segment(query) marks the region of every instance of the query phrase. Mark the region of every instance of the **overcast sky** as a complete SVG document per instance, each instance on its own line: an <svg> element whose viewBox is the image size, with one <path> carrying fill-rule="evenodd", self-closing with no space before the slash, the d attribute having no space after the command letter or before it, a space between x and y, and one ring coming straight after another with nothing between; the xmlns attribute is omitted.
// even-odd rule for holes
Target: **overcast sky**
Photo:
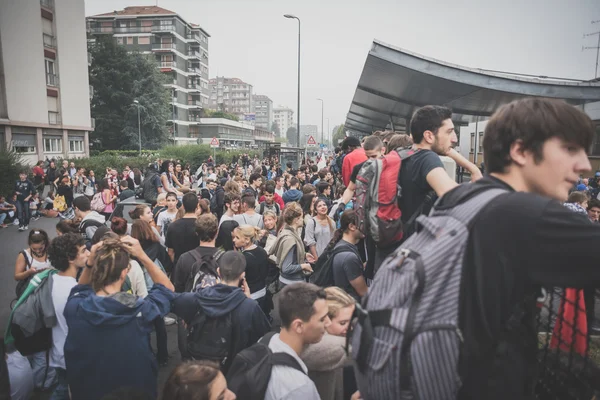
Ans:
<svg viewBox="0 0 600 400"><path fill-rule="evenodd" d="M598 36L583 38L583 34L600 31L600 23L591 24L591 20L600 20L600 0L430 0L426 1L386 0L158 0L158 5L181 15L186 21L198 24L209 33L209 73L211 78L216 76L237 77L253 85L255 94L267 94L276 105L284 105L297 110L297 21L283 18L284 13L294 14L302 20L301 91L301 124L321 125L321 106L318 97L325 100L325 131L329 117L331 128L344 121L373 38L427 56L469 67L570 78L593 79L596 55L595 50L582 51L582 46L596 46ZM133 5L156 5L156 0L85 0L86 16L117 10Z"/></svg>

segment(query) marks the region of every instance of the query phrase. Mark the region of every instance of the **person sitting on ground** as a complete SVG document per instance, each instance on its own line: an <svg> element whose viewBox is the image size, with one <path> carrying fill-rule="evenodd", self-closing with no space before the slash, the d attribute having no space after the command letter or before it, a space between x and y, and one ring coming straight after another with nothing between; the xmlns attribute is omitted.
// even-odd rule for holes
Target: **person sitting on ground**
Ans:
<svg viewBox="0 0 600 400"><path fill-rule="evenodd" d="M187 351L186 358L210 359L219 353L203 354L204 351L221 350L220 346L226 346L225 357L218 360L221 364L221 370L226 372L231 362L237 353L255 343L265 334L270 331L271 327L265 315L256 301L250 298L250 291L245 275L246 263L245 258L240 252L228 251L219 258L217 273L220 277L220 282L213 286L204 288L194 293L185 293L179 296L173 303L173 312L182 318L186 323L188 327L193 325L195 317L201 312L211 319L224 318L230 315L233 331L230 343L224 343L217 337L210 337L206 335L195 338L187 337ZM196 353L196 349L201 353Z"/></svg>
<svg viewBox="0 0 600 400"><path fill-rule="evenodd" d="M158 366L148 342L156 317L163 317L170 311L171 303L174 299L173 286L166 275L146 254L136 239L126 236L119 239L105 239L92 248L87 267L93 269L90 275L82 274L78 285L73 288L66 305L64 313L69 329L64 349L66 365L68 372L67 378L72 399L100 400L105 395L124 386L142 390L153 398L157 398L157 382ZM143 299L121 291L131 264L131 257L135 257L147 270L155 284L147 296Z"/></svg>
<svg viewBox="0 0 600 400"><path fill-rule="evenodd" d="M356 389L356 382L344 381L344 368L353 365L345 350L346 338L356 304L355 300L342 289L338 287L332 286L324 289L327 296L328 316L331 322L326 328L326 333L321 341L315 344L309 344L300 355L307 367L309 376L315 384L321 399L342 400L345 393L353 393ZM347 387L351 390L343 390Z"/></svg>
<svg viewBox="0 0 600 400"><path fill-rule="evenodd" d="M190 361L179 364L170 374L165 384L162 394L162 399L191 400L235 400L236 395L227 388L227 382L217 363L207 360L201 360L197 361Z"/></svg>

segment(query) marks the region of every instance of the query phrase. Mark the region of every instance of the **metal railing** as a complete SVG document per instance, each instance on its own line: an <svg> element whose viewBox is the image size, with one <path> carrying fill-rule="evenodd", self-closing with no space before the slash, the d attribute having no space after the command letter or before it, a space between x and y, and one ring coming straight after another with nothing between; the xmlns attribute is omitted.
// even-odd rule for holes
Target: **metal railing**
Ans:
<svg viewBox="0 0 600 400"><path fill-rule="evenodd" d="M189 67L188 70L189 73L200 74L201 74L201 70L199 68Z"/></svg>
<svg viewBox="0 0 600 400"><path fill-rule="evenodd" d="M187 55L190 57L199 58L200 58L200 53L196 51L188 51Z"/></svg>
<svg viewBox="0 0 600 400"><path fill-rule="evenodd" d="M48 111L48 121L50 125L60 125L61 123L61 118L59 113L57 112Z"/></svg>
<svg viewBox="0 0 600 400"><path fill-rule="evenodd" d="M59 78L57 75L49 73L47 73L46 76L46 81L48 86L59 86Z"/></svg>
<svg viewBox="0 0 600 400"><path fill-rule="evenodd" d="M94 34L109 34L113 33L113 29L115 29L111 26L98 26L94 27L90 27L88 28L88 32Z"/></svg>
<svg viewBox="0 0 600 400"><path fill-rule="evenodd" d="M172 50L176 49L176 44L174 43L153 43L152 45L152 49L155 50Z"/></svg>
<svg viewBox="0 0 600 400"><path fill-rule="evenodd" d="M40 2L41 6L42 6L49 9L54 9L54 0L40 0Z"/></svg>
<svg viewBox="0 0 600 400"><path fill-rule="evenodd" d="M56 48L56 39L54 36L43 33L43 39L44 47L48 48L52 48L52 49Z"/></svg>
<svg viewBox="0 0 600 400"><path fill-rule="evenodd" d="M187 88L190 89L196 89L200 90L201 88L200 84L195 83L191 83L187 85Z"/></svg>
<svg viewBox="0 0 600 400"><path fill-rule="evenodd" d="M188 105L197 106L201 106L202 104L200 100L189 100L188 103Z"/></svg>
<svg viewBox="0 0 600 400"><path fill-rule="evenodd" d="M196 34L187 34L186 37L189 40L194 40L200 42L201 40L200 36Z"/></svg>
<svg viewBox="0 0 600 400"><path fill-rule="evenodd" d="M174 31L175 29L175 25L171 25L154 25L151 27L151 31L155 32L166 31Z"/></svg>
<svg viewBox="0 0 600 400"><path fill-rule="evenodd" d="M147 33L152 32L153 28L152 26L132 26L128 27L115 27L114 30L115 33Z"/></svg>
<svg viewBox="0 0 600 400"><path fill-rule="evenodd" d="M159 66L162 68L175 68L176 66L176 62L174 61L163 61L159 63Z"/></svg>

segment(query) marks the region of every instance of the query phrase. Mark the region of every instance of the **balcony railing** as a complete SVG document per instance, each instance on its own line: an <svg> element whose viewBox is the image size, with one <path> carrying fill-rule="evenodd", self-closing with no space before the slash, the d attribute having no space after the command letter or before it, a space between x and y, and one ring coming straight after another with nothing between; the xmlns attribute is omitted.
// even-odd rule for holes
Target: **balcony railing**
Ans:
<svg viewBox="0 0 600 400"><path fill-rule="evenodd" d="M48 111L48 121L50 125L60 125L61 123L61 118L58 112L56 112Z"/></svg>
<svg viewBox="0 0 600 400"><path fill-rule="evenodd" d="M94 34L112 34L114 30L115 29L111 26L98 26L94 27L90 27L88 28L88 32Z"/></svg>
<svg viewBox="0 0 600 400"><path fill-rule="evenodd" d="M201 74L201 70L198 68L193 67L189 67L188 70L189 73L200 74Z"/></svg>
<svg viewBox="0 0 600 400"><path fill-rule="evenodd" d="M188 105L195 106L201 106L202 104L200 100L189 100L188 103Z"/></svg>
<svg viewBox="0 0 600 400"><path fill-rule="evenodd" d="M176 48L176 44L174 43L156 43L152 44L152 49L155 50L163 50L168 51L175 50Z"/></svg>
<svg viewBox="0 0 600 400"><path fill-rule="evenodd" d="M188 51L188 55L189 57L200 58L200 53L196 51Z"/></svg>
<svg viewBox="0 0 600 400"><path fill-rule="evenodd" d="M127 27L115 27L114 30L115 33L148 33L153 31L153 27L151 26L131 26Z"/></svg>
<svg viewBox="0 0 600 400"><path fill-rule="evenodd" d="M52 49L56 48L56 40L54 36L46 34L43 34L43 39L44 47L48 48L52 48Z"/></svg>
<svg viewBox="0 0 600 400"><path fill-rule="evenodd" d="M175 25L169 24L171 25L154 25L151 27L151 31L154 32L161 32L165 31L167 32L171 31L175 31Z"/></svg>
<svg viewBox="0 0 600 400"><path fill-rule="evenodd" d="M174 61L163 61L159 63L159 66L162 68L176 68L176 62Z"/></svg>
<svg viewBox="0 0 600 400"><path fill-rule="evenodd" d="M54 9L54 0L40 0L40 2L41 6L42 6L49 9Z"/></svg>
<svg viewBox="0 0 600 400"><path fill-rule="evenodd" d="M191 83L187 85L187 88L190 89L195 89L200 90L201 88L200 84L195 83Z"/></svg>
<svg viewBox="0 0 600 400"><path fill-rule="evenodd" d="M189 118L188 118L190 122L200 122L201 118L200 116L194 115L189 115Z"/></svg>
<svg viewBox="0 0 600 400"><path fill-rule="evenodd" d="M59 86L59 79L57 75L48 73L46 75L46 81L48 86Z"/></svg>
<svg viewBox="0 0 600 400"><path fill-rule="evenodd" d="M200 36L197 34L192 34L188 33L186 36L187 39L190 40L194 40L200 42Z"/></svg>

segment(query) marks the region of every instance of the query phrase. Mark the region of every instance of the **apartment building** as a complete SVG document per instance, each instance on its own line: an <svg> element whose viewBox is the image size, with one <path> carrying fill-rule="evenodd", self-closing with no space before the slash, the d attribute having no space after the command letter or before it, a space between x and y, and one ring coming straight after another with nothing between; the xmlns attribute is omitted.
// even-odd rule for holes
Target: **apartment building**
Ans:
<svg viewBox="0 0 600 400"><path fill-rule="evenodd" d="M273 120L273 102L268 96L264 95L253 95L253 101L255 117L255 125L256 127L270 132L272 127Z"/></svg>
<svg viewBox="0 0 600 400"><path fill-rule="evenodd" d="M175 12L156 6L131 6L121 10L87 17L87 28L90 42L98 35L112 35L116 41L130 51L137 51L148 55L156 60L157 66L169 79L168 87L172 90L172 117L170 121L173 138L179 144L196 143L199 135L199 125L202 109L209 107L209 56L208 39L210 35L198 25L187 21Z"/></svg>
<svg viewBox="0 0 600 400"><path fill-rule="evenodd" d="M253 86L238 78L217 77L209 80L210 96L210 109L230 113L238 116L244 120L246 114L250 114L254 112L253 101Z"/></svg>
<svg viewBox="0 0 600 400"><path fill-rule="evenodd" d="M90 92L88 76L89 61L86 41L84 0L22 0L16 1L2 0L0 4L0 144L21 154L25 163L34 164L38 159L65 158L70 159L89 155L89 131L94 130L90 114Z"/></svg>
<svg viewBox="0 0 600 400"><path fill-rule="evenodd" d="M289 128L295 126L293 118L294 111L292 109L282 106L273 109L274 120L277 124L279 128L281 133L281 137L286 137L286 133Z"/></svg>

